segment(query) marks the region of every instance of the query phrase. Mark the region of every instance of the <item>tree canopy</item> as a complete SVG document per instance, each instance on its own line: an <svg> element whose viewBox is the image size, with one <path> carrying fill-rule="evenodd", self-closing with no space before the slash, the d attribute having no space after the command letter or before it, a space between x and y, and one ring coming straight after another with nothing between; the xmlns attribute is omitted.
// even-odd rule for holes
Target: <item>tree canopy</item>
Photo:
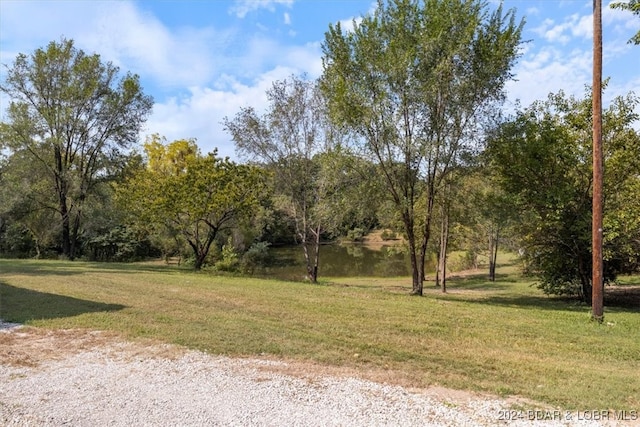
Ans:
<svg viewBox="0 0 640 427"><path fill-rule="evenodd" d="M490 140L488 154L506 192L511 195L522 217L517 226L529 271L540 277L540 286L546 293L582 295L587 303L591 303L591 207L592 174L590 125L591 121L591 98L577 99L561 93L549 95L548 100L535 103L519 112L510 120L504 123ZM630 213L637 205L640 177L640 135L632 126L639 119L633 110L640 100L635 96L617 97L603 113L603 137L605 170L604 195L604 266L605 280L612 281L618 273L636 270L640 259L640 231L637 213Z"/></svg>
<svg viewBox="0 0 640 427"><path fill-rule="evenodd" d="M376 10L358 23L354 22L355 30L344 32L339 23L330 27L323 44L323 74L320 84L327 99L331 118L357 135L361 150L376 163L385 179L388 191L402 219L409 246L413 275L413 293L421 296L424 277L424 266L435 198L443 180L462 152L476 143L484 111L502 99L504 84L511 76L510 71L518 55L522 25L516 23L514 11L503 12L502 6L491 12L484 2L472 0L392 0L387 2L379 1ZM424 191L427 202L425 212L416 212L416 202Z"/></svg>
<svg viewBox="0 0 640 427"><path fill-rule="evenodd" d="M138 138L138 134L152 107L152 98L143 93L138 76L128 74L119 78L119 69L109 62L104 63L97 54L89 55L75 47L73 41L64 39L59 42L52 42L44 49L38 49L30 55L19 54L13 64L8 67L5 80L0 86L0 90L11 100L7 113L7 120L0 128L0 148L9 149L9 164L13 163L13 171L28 182L28 197L36 210L56 212L60 225L62 254L71 259L76 256L86 202L100 184L117 172L126 157L126 151ZM31 168L18 166L18 161L25 165L30 164L39 171L36 175ZM33 218L33 210L28 214Z"/></svg>
<svg viewBox="0 0 640 427"><path fill-rule="evenodd" d="M640 18L640 0L630 0L627 2L619 2L611 3L610 7L614 9L626 10L631 12L636 15ZM634 35L633 35L629 42L640 46L640 30Z"/></svg>
<svg viewBox="0 0 640 427"><path fill-rule="evenodd" d="M285 212L294 224L296 240L302 245L307 269L307 278L312 282L317 282L321 234L328 228L327 213L324 207L330 190L324 170L314 157L332 146L338 137L337 131L331 127L324 113L324 105L316 84L301 77L293 77L275 82L267 92L269 107L262 116L250 107L244 108L232 119L225 118L224 124L235 143L239 153L249 159L257 160L274 171L276 191L279 208Z"/></svg>
<svg viewBox="0 0 640 427"><path fill-rule="evenodd" d="M199 269L204 265L211 246L220 232L233 225L244 216L251 215L265 189L265 178L262 170L254 166L237 164L229 160L217 157L215 152L202 156L193 140L178 140L165 145L159 136L155 135L144 144L148 166L132 176L118 189L118 198L138 226L147 228L152 232L167 231L184 239L193 251L195 269Z"/></svg>

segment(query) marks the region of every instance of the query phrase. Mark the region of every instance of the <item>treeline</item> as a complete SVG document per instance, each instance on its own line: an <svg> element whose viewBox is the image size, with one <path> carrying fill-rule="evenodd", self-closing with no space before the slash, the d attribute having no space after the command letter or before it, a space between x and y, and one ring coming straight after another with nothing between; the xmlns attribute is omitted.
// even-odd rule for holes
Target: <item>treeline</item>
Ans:
<svg viewBox="0 0 640 427"><path fill-rule="evenodd" d="M152 257L180 257L198 269L210 264L221 270L250 269L267 261L269 245L299 244L305 255L307 277L314 283L319 275L321 243L342 238L357 240L373 228L384 228L403 236L412 266L412 293L422 295L426 260L435 253L438 259L437 283L446 290L446 255L454 250L466 250L470 267L482 256L489 260L489 277L494 280L497 249L505 248L520 252L525 272L536 275L545 293L580 295L591 301L591 100L558 93L507 115L501 108L505 86L518 55L523 22L515 22L514 11L488 10L484 2L390 2L381 4L350 31L330 25L323 46L323 74L315 81L297 75L275 83L267 93L269 105L262 113L248 106L224 119L224 127L235 144L242 164L200 151L194 139L167 141L160 135L148 136L140 151L136 145L139 132L152 107L152 99L143 93L136 75L120 76L117 68L75 48L72 41L53 42L29 55L18 55L0 89L12 100L0 129L0 252L2 256L82 258L103 261L126 261ZM603 139L605 146L605 280L640 270L640 135L637 129L637 96L616 97L603 114Z"/></svg>

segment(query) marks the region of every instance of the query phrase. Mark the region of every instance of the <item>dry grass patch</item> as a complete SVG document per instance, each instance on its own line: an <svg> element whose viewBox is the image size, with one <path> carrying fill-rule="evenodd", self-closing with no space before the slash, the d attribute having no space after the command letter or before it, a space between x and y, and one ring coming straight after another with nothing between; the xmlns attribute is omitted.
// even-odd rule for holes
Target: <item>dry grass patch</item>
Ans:
<svg viewBox="0 0 640 427"><path fill-rule="evenodd" d="M187 350L181 347L166 345L154 340L138 340L134 342L125 342L120 335L109 331L96 331L80 329L67 330L63 329L46 329L30 327L19 327L0 331L0 364L12 366L35 367L52 360L62 360L71 355L99 348L109 349L113 354L120 358L155 357L173 359L180 357Z"/></svg>

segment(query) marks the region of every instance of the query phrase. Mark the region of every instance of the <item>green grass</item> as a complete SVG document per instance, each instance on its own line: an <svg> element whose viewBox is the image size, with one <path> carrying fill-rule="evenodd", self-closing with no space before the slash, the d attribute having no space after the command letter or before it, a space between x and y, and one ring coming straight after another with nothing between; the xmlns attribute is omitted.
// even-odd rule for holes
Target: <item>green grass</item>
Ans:
<svg viewBox="0 0 640 427"><path fill-rule="evenodd" d="M576 301L546 297L511 266L500 268L497 281L491 284L482 275L449 280L447 295L427 284L423 298L409 296L410 282L407 278L329 278L320 285L237 277L222 277L151 264L101 264L78 262L0 260L0 318L43 328L83 328L115 331L127 339L151 338L213 353L234 356L270 355L282 358L356 368L366 372L382 370L415 386L435 385L507 395L518 395L568 410L612 409L629 410L640 408L640 312L638 308L605 308L605 323L591 322L588 308Z"/></svg>

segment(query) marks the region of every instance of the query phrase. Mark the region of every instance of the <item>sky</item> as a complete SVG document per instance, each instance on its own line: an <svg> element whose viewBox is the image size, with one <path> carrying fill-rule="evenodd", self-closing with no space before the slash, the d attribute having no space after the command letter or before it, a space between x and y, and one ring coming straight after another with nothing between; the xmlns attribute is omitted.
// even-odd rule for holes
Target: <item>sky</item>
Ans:
<svg viewBox="0 0 640 427"><path fill-rule="evenodd" d="M375 0L245 0L221 1L193 0L95 1L81 0L0 0L0 80L6 74L4 66L10 66L18 53L29 54L53 41L73 39L77 47L88 53L99 53L102 59L120 67L121 73L131 72L139 75L145 93L153 96L155 105L141 135L141 141L148 135L157 133L170 140L195 138L204 153L217 148L220 155L237 158L232 140L221 123L225 117L231 118L243 107L251 106L260 112L267 106L266 93L274 81L305 73L312 79L322 74L322 43L329 24L338 22L348 26L375 7ZM592 0L503 0L503 8L516 10L517 17L525 19L521 56L513 70L515 77L506 87L508 98L505 107L513 109L517 101L524 106L560 90L581 98L592 81ZM603 76L611 78L604 96L605 104L615 97L633 91L640 96L640 46L628 44L627 40L640 29L640 19L631 13L608 8L609 0L603 0ZM1 93L0 117L5 118L4 112L9 100ZM497 5L498 0L489 0L490 7Z"/></svg>

